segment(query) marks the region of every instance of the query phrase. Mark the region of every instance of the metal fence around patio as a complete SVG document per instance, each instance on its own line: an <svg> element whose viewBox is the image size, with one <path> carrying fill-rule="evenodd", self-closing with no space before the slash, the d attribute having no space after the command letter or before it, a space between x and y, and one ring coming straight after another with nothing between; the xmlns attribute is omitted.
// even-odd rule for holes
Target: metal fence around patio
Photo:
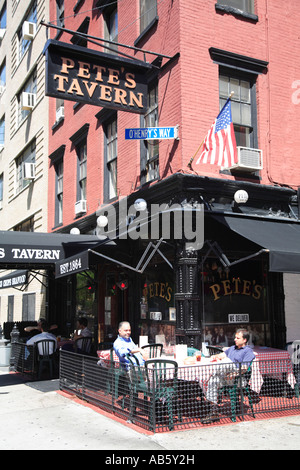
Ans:
<svg viewBox="0 0 300 470"><path fill-rule="evenodd" d="M207 398L208 389L212 384L213 378L221 375L220 363L211 364L209 368L197 365L184 367L180 367L176 370L169 363L167 373L148 363L147 367L123 369L118 362L108 362L103 365L99 358L81 355L61 350L59 377L60 389L101 408L109 413L153 432L187 429L204 424L211 410L211 406ZM300 413L299 386L299 365L291 371L291 362L285 364L280 360L254 361L249 372L249 365L232 366L232 371L228 370L218 390L218 405L220 424L243 420L252 420L259 417L268 417Z"/></svg>

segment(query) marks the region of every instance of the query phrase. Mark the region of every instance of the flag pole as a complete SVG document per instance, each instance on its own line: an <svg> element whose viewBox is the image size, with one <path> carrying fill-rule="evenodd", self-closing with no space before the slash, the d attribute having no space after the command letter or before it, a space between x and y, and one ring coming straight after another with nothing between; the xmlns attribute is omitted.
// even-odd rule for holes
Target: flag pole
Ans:
<svg viewBox="0 0 300 470"><path fill-rule="evenodd" d="M203 144L205 139L205 137L204 137L196 152L190 160L187 165L191 170L193 170L192 165L193 161ZM227 103L229 99L231 99L234 94L234 90L233 92L232 90L228 98L227 99L225 104L222 109L223 109L226 104ZM222 110L221 110L219 114L220 114Z"/></svg>

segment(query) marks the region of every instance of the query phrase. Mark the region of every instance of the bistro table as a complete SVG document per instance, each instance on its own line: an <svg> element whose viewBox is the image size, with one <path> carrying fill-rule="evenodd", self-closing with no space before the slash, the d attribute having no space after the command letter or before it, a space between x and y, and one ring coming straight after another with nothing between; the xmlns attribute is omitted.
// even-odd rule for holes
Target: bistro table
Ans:
<svg viewBox="0 0 300 470"><path fill-rule="evenodd" d="M257 358L259 365L259 369L262 376L275 378L284 381L288 382L292 389L294 389L296 384L296 380L293 371L293 366L292 361L290 355L288 351L269 347L261 346L254 346L253 350Z"/></svg>

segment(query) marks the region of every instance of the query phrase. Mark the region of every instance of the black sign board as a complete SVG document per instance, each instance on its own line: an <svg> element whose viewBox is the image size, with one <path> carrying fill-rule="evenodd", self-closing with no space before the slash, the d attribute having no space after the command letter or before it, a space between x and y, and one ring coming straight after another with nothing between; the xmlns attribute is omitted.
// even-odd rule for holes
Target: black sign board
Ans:
<svg viewBox="0 0 300 470"><path fill-rule="evenodd" d="M28 276L28 272L29 271L26 270L22 271L16 271L12 273L11 274L0 278L0 289L2 289L20 286L25 285L27 284Z"/></svg>
<svg viewBox="0 0 300 470"><path fill-rule="evenodd" d="M53 40L48 40L44 50L46 57L46 95L63 99L136 113L145 114L147 105L147 73L151 69L151 65L138 60L127 59L86 48Z"/></svg>
<svg viewBox="0 0 300 470"><path fill-rule="evenodd" d="M89 270L89 251L87 251L80 253L76 255L60 261L55 264L55 277L57 278L72 274L76 274L85 270Z"/></svg>

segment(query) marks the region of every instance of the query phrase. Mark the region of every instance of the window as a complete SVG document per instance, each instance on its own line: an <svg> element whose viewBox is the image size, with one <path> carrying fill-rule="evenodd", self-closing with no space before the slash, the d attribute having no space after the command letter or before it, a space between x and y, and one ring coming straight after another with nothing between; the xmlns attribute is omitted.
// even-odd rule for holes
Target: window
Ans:
<svg viewBox="0 0 300 470"><path fill-rule="evenodd" d="M224 105L232 90L235 93L231 99L232 119L233 121L237 145L245 147L253 147L253 131L254 133L252 114L251 91L252 86L251 81L244 79L226 75L220 75L219 82L220 110Z"/></svg>
<svg viewBox="0 0 300 470"><path fill-rule="evenodd" d="M35 142L32 143L32 144L28 146L24 152L16 159L16 194L17 194L25 187L30 183L30 180L28 180L24 179L23 171L23 167L24 163L35 163L35 157L36 149Z"/></svg>
<svg viewBox="0 0 300 470"><path fill-rule="evenodd" d="M34 106L36 101L37 81L36 70L30 77L20 92L17 97L18 103L18 120L19 126L23 122L26 117L30 114L31 110ZM25 101L30 106L24 107L24 97L23 93L27 93Z"/></svg>
<svg viewBox="0 0 300 470"><path fill-rule="evenodd" d="M28 219L15 226L13 229L15 231L20 231L33 232L34 230L34 218L32 217Z"/></svg>
<svg viewBox="0 0 300 470"><path fill-rule="evenodd" d="M55 185L56 187L55 191L56 195L55 204L55 224L56 226L60 224L62 224L63 218L63 158L56 163L55 167L56 177L56 181Z"/></svg>
<svg viewBox="0 0 300 470"><path fill-rule="evenodd" d="M12 322L13 321L14 313L14 297L13 295L9 295L8 298L7 315L7 320L8 322Z"/></svg>
<svg viewBox="0 0 300 470"><path fill-rule="evenodd" d="M3 196L3 174L1 174L0 177L0 208L2 208Z"/></svg>
<svg viewBox="0 0 300 470"><path fill-rule="evenodd" d="M105 10L104 19L104 38L110 41L117 42L118 42L118 15L117 8L108 8ZM105 52L110 53L115 53L110 49L113 49L117 54L118 47L119 46L115 45L108 43L108 45L109 49L104 50Z"/></svg>
<svg viewBox="0 0 300 470"><path fill-rule="evenodd" d="M140 32L143 32L155 19L157 15L157 0L140 0Z"/></svg>
<svg viewBox="0 0 300 470"><path fill-rule="evenodd" d="M64 100L60 98L56 98L56 121L57 123L64 119Z"/></svg>
<svg viewBox="0 0 300 470"><path fill-rule="evenodd" d="M3 148L5 143L5 117L3 117L0 121L0 152Z"/></svg>
<svg viewBox="0 0 300 470"><path fill-rule="evenodd" d="M22 321L34 321L35 319L35 306L36 294L34 293L30 293L28 294L23 294L22 303Z"/></svg>
<svg viewBox="0 0 300 470"><path fill-rule="evenodd" d="M148 141L144 140L142 145L144 145L144 149L142 149L142 153L145 155L143 161L142 166L145 173L145 182L151 181L159 177L159 140L152 140ZM147 112L144 117L144 127L158 127L158 88L157 84L154 86L149 88L147 100L148 100L147 107Z"/></svg>
<svg viewBox="0 0 300 470"><path fill-rule="evenodd" d="M105 183L104 190L104 199L109 200L117 197L117 116L118 115L114 114L114 118L108 122L106 124L104 129L105 133L105 147L104 151L106 163L104 179Z"/></svg>
<svg viewBox="0 0 300 470"><path fill-rule="evenodd" d="M234 8L238 10L242 10L244 12L251 13L249 14L254 14L254 0L218 0L217 4Z"/></svg>
<svg viewBox="0 0 300 470"><path fill-rule="evenodd" d="M57 26L62 27L64 27L64 0L56 0L56 10L57 22Z"/></svg>
<svg viewBox="0 0 300 470"><path fill-rule="evenodd" d="M29 39L27 39L23 38L23 26L25 21L32 23L37 24L37 3L38 2L34 1L32 6L29 11L29 12L26 17L18 32L19 48L19 60L20 62L22 58L29 47L31 42Z"/></svg>
<svg viewBox="0 0 300 470"><path fill-rule="evenodd" d="M0 13L0 28L2 29L6 29L7 25L7 14L6 1Z"/></svg>
<svg viewBox="0 0 300 470"><path fill-rule="evenodd" d="M4 61L0 68L0 95L2 94L5 89L6 85L6 62Z"/></svg>
<svg viewBox="0 0 300 470"><path fill-rule="evenodd" d="M84 140L79 143L76 147L76 149L78 160L78 189L77 200L86 200L86 194L87 172L87 142L86 137Z"/></svg>

